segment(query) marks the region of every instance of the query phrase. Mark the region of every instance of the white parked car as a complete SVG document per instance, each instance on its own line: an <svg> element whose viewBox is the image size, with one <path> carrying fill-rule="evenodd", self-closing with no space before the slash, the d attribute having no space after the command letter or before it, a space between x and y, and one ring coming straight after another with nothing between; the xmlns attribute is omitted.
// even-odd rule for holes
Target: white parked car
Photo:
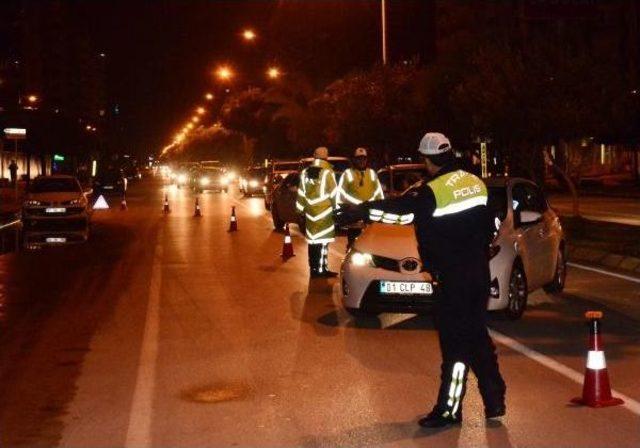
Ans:
<svg viewBox="0 0 640 448"><path fill-rule="evenodd" d="M489 195L488 205L497 229L493 243L487 252L490 259L491 285L488 303L488 310L503 310L510 319L519 319L526 308L528 293L543 287L549 292L560 292L564 288L566 269L564 234L558 217L548 204L541 190L532 182L517 178L494 178L487 180ZM413 225L404 226L375 223L367 226L345 258L341 268L341 281L344 307L354 315L372 314L383 312L421 312L430 310L438 295L438 286L429 272L423 270L417 250Z"/></svg>
<svg viewBox="0 0 640 448"><path fill-rule="evenodd" d="M91 189L84 192L76 177L65 175L55 175L51 176L42 176L33 180L22 207L22 216L24 235L24 244L28 249L46 245L53 245L84 242L88 240L90 218L87 195L91 193Z"/></svg>

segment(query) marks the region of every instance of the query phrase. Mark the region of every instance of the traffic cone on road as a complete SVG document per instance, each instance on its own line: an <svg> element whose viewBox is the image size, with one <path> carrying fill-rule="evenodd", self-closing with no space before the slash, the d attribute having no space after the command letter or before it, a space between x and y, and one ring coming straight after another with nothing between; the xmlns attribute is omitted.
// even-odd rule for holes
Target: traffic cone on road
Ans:
<svg viewBox="0 0 640 448"><path fill-rule="evenodd" d="M200 207L199 203L199 199L196 195L195 202L195 206L194 217L200 217L202 216Z"/></svg>
<svg viewBox="0 0 640 448"><path fill-rule="evenodd" d="M168 197L167 193L165 193L163 207L163 213L166 214L170 213L170 209L169 204Z"/></svg>
<svg viewBox="0 0 640 448"><path fill-rule="evenodd" d="M123 193L121 201L120 208L122 210L127 210L126 194L124 193Z"/></svg>
<svg viewBox="0 0 640 448"><path fill-rule="evenodd" d="M232 206L232 211L231 215L230 220L229 232L234 232L238 230L237 223L236 213L235 210L235 206Z"/></svg>
<svg viewBox="0 0 640 448"><path fill-rule="evenodd" d="M612 397L610 384L608 374L600 331L601 327L600 321L603 317L603 313L599 311L589 311L584 314L589 322L590 333L589 340L589 348L583 385L583 392L581 397L571 399L572 403L593 407L605 407L623 404L623 400Z"/></svg>
<svg viewBox="0 0 640 448"><path fill-rule="evenodd" d="M288 222L285 226L285 231L283 247L281 256L284 261L288 260L290 258L295 256L291 237Z"/></svg>

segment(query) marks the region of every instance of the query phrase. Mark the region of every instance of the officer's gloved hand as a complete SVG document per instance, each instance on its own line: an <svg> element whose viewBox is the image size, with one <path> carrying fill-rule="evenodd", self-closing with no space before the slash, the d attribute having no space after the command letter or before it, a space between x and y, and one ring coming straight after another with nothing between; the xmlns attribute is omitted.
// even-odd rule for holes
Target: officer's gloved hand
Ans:
<svg viewBox="0 0 640 448"><path fill-rule="evenodd" d="M357 222L362 220L366 218L367 214L366 209L360 206L349 204L341 204L339 208L334 211L334 217L335 223L339 226L343 226Z"/></svg>

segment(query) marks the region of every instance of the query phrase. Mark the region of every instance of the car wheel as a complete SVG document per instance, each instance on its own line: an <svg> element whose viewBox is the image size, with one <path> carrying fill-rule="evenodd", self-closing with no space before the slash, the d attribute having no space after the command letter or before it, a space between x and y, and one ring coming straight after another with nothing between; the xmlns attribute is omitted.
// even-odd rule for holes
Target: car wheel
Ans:
<svg viewBox="0 0 640 448"><path fill-rule="evenodd" d="M273 221L274 229L278 231L282 231L285 225L284 221L280 218L276 208L273 208L271 212Z"/></svg>
<svg viewBox="0 0 640 448"><path fill-rule="evenodd" d="M556 263L556 267L553 280L542 288L548 293L559 293L563 291L565 285L566 275L566 260L564 252L564 248L561 246L558 251Z"/></svg>
<svg viewBox="0 0 640 448"><path fill-rule="evenodd" d="M526 308L528 294L526 277L522 265L518 262L514 263L509 281L508 298L507 308L504 311L507 317L511 320L516 320L521 318Z"/></svg>

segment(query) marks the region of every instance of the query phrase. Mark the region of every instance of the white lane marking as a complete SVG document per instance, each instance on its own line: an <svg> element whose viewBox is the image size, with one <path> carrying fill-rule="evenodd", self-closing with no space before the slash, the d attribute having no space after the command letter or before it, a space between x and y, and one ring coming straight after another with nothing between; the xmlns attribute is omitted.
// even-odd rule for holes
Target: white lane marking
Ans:
<svg viewBox="0 0 640 448"><path fill-rule="evenodd" d="M603 269L581 264L572 262L567 262L567 265L584 270L591 271L617 278L640 284L640 278L632 276L617 273Z"/></svg>
<svg viewBox="0 0 640 448"><path fill-rule="evenodd" d="M524 355L532 360L581 385L583 384L584 374L577 371L535 350L529 348L523 344L493 329L489 329L490 334L494 340L507 347ZM628 396L612 389L613 396L620 398L625 401L623 406L636 415L640 415L640 403Z"/></svg>
<svg viewBox="0 0 640 448"><path fill-rule="evenodd" d="M148 302L143 336L135 386L129 417L129 422L124 447L152 447L152 439L151 428L157 357L158 353L159 317L161 283L162 253L162 231L160 231L154 255L151 276Z"/></svg>

